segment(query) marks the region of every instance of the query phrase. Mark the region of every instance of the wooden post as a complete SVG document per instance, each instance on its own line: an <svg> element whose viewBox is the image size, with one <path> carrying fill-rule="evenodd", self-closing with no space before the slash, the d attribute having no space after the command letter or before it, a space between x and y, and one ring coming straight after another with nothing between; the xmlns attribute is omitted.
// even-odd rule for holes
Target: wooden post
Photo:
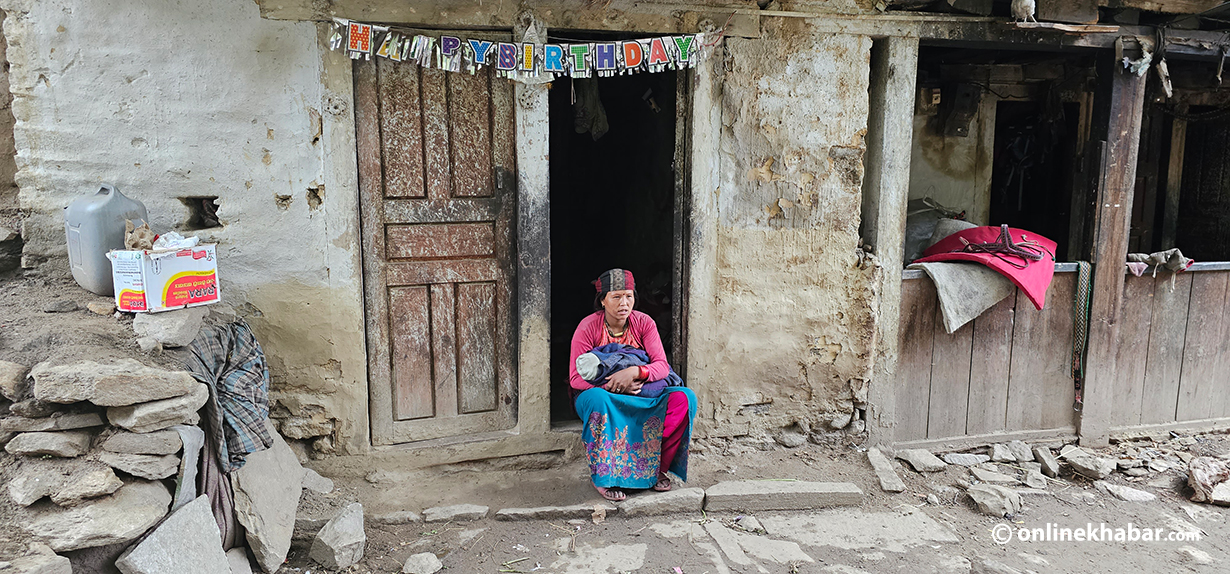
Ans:
<svg viewBox="0 0 1230 574"><path fill-rule="evenodd" d="M1172 123L1170 152L1166 183L1166 190L1161 237L1160 249L1165 250L1175 247L1177 240L1177 224L1181 190L1187 126L1187 120L1175 116ZM1176 110L1181 114L1187 114L1187 105L1180 105Z"/></svg>
<svg viewBox="0 0 1230 574"><path fill-rule="evenodd" d="M1099 447L1108 445L1113 385L1116 375L1116 359L1125 277L1125 270L1145 89L1145 77L1133 74L1114 59L1113 54L1106 54L1098 62L1098 107L1102 108L1096 116L1093 139L1105 141L1105 157L1098 182L1093 257L1094 268L1084 400L1078 432L1081 445Z"/></svg>
<svg viewBox="0 0 1230 574"><path fill-rule="evenodd" d="M904 234L908 197L918 50L918 39L890 37L875 41L872 49L870 99L862 210L862 229L865 240L873 246L882 268L877 314L877 334L872 381L869 390L870 411L866 414L870 444L892 444L895 423L895 387L898 383L896 371L898 355Z"/></svg>

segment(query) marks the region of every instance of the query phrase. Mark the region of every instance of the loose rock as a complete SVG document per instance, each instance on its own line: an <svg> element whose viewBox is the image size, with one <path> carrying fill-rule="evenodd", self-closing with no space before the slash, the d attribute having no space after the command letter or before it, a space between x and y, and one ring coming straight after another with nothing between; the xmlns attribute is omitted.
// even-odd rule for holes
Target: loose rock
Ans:
<svg viewBox="0 0 1230 574"><path fill-rule="evenodd" d="M136 480L128 482L112 495L89 501L74 507L62 509L53 505L42 509L25 527L34 535L44 540L55 552L61 552L130 541L143 533L165 516L171 501L171 495L161 482Z"/></svg>
<svg viewBox="0 0 1230 574"><path fill-rule="evenodd" d="M44 418L54 414L62 409L63 405L43 401L33 398L27 398L27 399L10 405L9 409L11 413L21 417L30 418Z"/></svg>
<svg viewBox="0 0 1230 574"><path fill-rule="evenodd" d="M873 447L868 450L867 454L869 462L878 478L882 489L888 492L900 492L904 491L906 487L904 483L896 473L890 461L882 454L878 448Z"/></svg>
<svg viewBox="0 0 1230 574"><path fill-rule="evenodd" d="M989 484L972 485L966 492L974 500L980 512L997 517L1003 517L1007 515L1014 515L1022 509L1022 501L1019 494L1013 490L999 485Z"/></svg>
<svg viewBox="0 0 1230 574"><path fill-rule="evenodd" d="M200 330L203 319L210 311L202 306L156 313L138 313L133 321L133 328L138 336L153 338L166 347L182 347L191 344Z"/></svg>
<svg viewBox="0 0 1230 574"><path fill-rule="evenodd" d="M1012 440L1006 446L1018 462L1032 462L1035 458L1029 446L1021 440Z"/></svg>
<svg viewBox="0 0 1230 574"><path fill-rule="evenodd" d="M245 547L237 547L231 549L226 552L226 556L230 569L230 574L253 574L250 559Z"/></svg>
<svg viewBox="0 0 1230 574"><path fill-rule="evenodd" d="M1016 462L1016 455L1010 450L1006 444L1002 443L992 444L991 462Z"/></svg>
<svg viewBox="0 0 1230 574"><path fill-rule="evenodd" d="M424 518L427 523L439 522L480 520L486 517L489 511L489 507L469 504L455 505L429 508L424 510Z"/></svg>
<svg viewBox="0 0 1230 574"><path fill-rule="evenodd" d="M303 470L294 453L269 421L265 422L274 440L270 449L250 454L245 465L232 473L232 485L234 489L236 518L246 530L246 539L259 565L267 572L275 572L285 560L289 550L294 530L296 510L302 491L301 485Z"/></svg>
<svg viewBox="0 0 1230 574"><path fill-rule="evenodd" d="M1034 470L1029 470L1025 475L1023 482L1028 486L1032 488L1041 489L1047 488L1047 481L1042 472Z"/></svg>
<svg viewBox="0 0 1230 574"><path fill-rule="evenodd" d="M52 365L45 362L35 366L30 373L34 380L34 396L41 400L58 403L69 403L87 401L101 406L118 407L182 396L201 386L187 371L173 371L147 366L133 359L120 359L107 364L90 361L83 361L60 365Z"/></svg>
<svg viewBox="0 0 1230 574"><path fill-rule="evenodd" d="M1151 493L1144 491L1103 481L1097 481L1101 484L1099 490L1103 488L1112 495L1122 500L1132 502L1147 502L1155 500L1157 497Z"/></svg>
<svg viewBox="0 0 1230 574"><path fill-rule="evenodd" d="M1194 492L1189 499L1195 502L1208 502L1212 500L1212 494L1215 487L1230 480L1230 467L1225 463L1211 457L1195 457L1188 464L1188 478L1187 482Z"/></svg>
<svg viewBox="0 0 1230 574"><path fill-rule="evenodd" d="M397 511L384 514L371 516L369 520L374 523L388 525L399 525L415 523L419 523L423 521L422 516L417 513L410 511Z"/></svg>
<svg viewBox="0 0 1230 574"><path fill-rule="evenodd" d="M1062 458L1071 465L1076 472L1090 478L1097 480L1103 479L1116 469L1116 464L1113 460L1097 456L1078 447L1079 448L1066 449Z"/></svg>
<svg viewBox="0 0 1230 574"><path fill-rule="evenodd" d="M774 438L777 443L787 448L795 448L801 446L807 442L807 436L801 433L790 431L783 431L776 434Z"/></svg>
<svg viewBox="0 0 1230 574"><path fill-rule="evenodd" d="M207 495L201 496L174 513L138 544L124 552L115 563L124 574L160 574L174 572L191 572L195 574L231 574L231 568L221 544L221 534L213 515Z"/></svg>
<svg viewBox="0 0 1230 574"><path fill-rule="evenodd" d="M87 303L87 309L93 313L100 315L107 316L113 314L116 310L115 302L109 301L95 301Z"/></svg>
<svg viewBox="0 0 1230 574"><path fill-rule="evenodd" d="M413 555L408 558L404 564L402 571L403 574L434 574L443 568L441 561L432 553L428 552Z"/></svg>
<svg viewBox="0 0 1230 574"><path fill-rule="evenodd" d="M362 559L366 540L364 526L362 504L352 502L318 532L309 552L310 558L330 569L343 569L348 567Z"/></svg>
<svg viewBox="0 0 1230 574"><path fill-rule="evenodd" d="M187 395L128 406L114 407L108 409L107 418L114 425L119 426L134 432L150 432L167 428L179 424L194 424L199 421L197 412L209 398L209 386L194 381L195 386Z"/></svg>
<svg viewBox="0 0 1230 574"><path fill-rule="evenodd" d="M172 455L150 455L104 452L98 453L98 459L116 469L135 476L152 480L166 478L177 473L180 461L179 457Z"/></svg>
<svg viewBox="0 0 1230 574"><path fill-rule="evenodd" d="M971 466L989 461L990 457L986 455L982 454L952 453L947 453L942 456L943 461L949 464L964 466Z"/></svg>
<svg viewBox="0 0 1230 574"><path fill-rule="evenodd" d="M114 493L123 486L123 482L114 473L110 467L92 465L87 468L75 473L66 479L62 487L51 494L51 500L56 504L64 507L77 505L87 499L96 498Z"/></svg>
<svg viewBox="0 0 1230 574"><path fill-rule="evenodd" d="M77 302L70 300L56 300L45 305L41 310L45 313L62 313L75 311L79 308Z"/></svg>
<svg viewBox="0 0 1230 574"><path fill-rule="evenodd" d="M896 457L906 461L918 472L933 472L942 470L947 466L944 462L925 449L907 449L896 452Z"/></svg>
<svg viewBox="0 0 1230 574"><path fill-rule="evenodd" d="M45 455L70 458L80 456L88 450L92 435L89 431L63 431L61 432L31 432L19 434L5 446L5 450L11 454L28 456Z"/></svg>
<svg viewBox="0 0 1230 574"><path fill-rule="evenodd" d="M121 431L110 436L100 444L100 449L114 453L133 454L163 455L176 454L182 449L182 442L178 433L174 430L169 429L146 433L137 433Z"/></svg>
<svg viewBox="0 0 1230 574"><path fill-rule="evenodd" d="M9 562L9 566L3 570L6 574L10 572L14 574L72 574L71 562L68 558L56 555L35 554L23 557L16 558Z"/></svg>
<svg viewBox="0 0 1230 574"><path fill-rule="evenodd" d="M9 482L7 486L8 493L14 502L21 506L28 506L45 496L49 496L63 487L68 478L60 465L43 463L45 464L25 464Z"/></svg>
<svg viewBox="0 0 1230 574"><path fill-rule="evenodd" d="M322 494L327 494L333 491L334 485L332 480L322 476L312 469L305 469L302 484L303 488Z"/></svg>
<svg viewBox="0 0 1230 574"><path fill-rule="evenodd" d="M1059 463L1055 458L1049 448L1042 446L1032 448L1035 460L1042 465L1042 473L1047 476L1054 478L1058 476L1060 468Z"/></svg>
<svg viewBox="0 0 1230 574"><path fill-rule="evenodd" d="M977 467L970 467L970 471L976 479L982 482L988 483L1009 484L1019 482L1015 478L1007 475Z"/></svg>
<svg viewBox="0 0 1230 574"><path fill-rule="evenodd" d="M29 368L21 364L0 360L0 395L7 399L14 401L18 401L22 399L27 389L26 378Z"/></svg>
<svg viewBox="0 0 1230 574"><path fill-rule="evenodd" d="M1191 546L1184 546L1177 549L1184 561L1200 565L1208 565L1213 564L1214 560L1212 556L1208 553Z"/></svg>

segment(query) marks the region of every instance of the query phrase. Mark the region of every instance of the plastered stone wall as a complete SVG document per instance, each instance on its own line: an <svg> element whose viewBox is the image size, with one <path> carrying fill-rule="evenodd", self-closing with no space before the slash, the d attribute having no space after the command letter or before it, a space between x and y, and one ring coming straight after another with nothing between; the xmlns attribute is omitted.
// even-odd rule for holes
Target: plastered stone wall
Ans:
<svg viewBox="0 0 1230 574"><path fill-rule="evenodd" d="M327 93L318 27L313 23L264 20L252 0L215 0L208 2L151 2L144 0L2 0L12 84L20 205L33 213L24 223L24 265L67 270L61 209L76 197L96 191L98 183L109 182L147 205L154 231L182 230L190 214L181 197L218 197L221 227L190 232L218 245L222 298L251 323L268 356L284 435L297 440L324 436L318 447L344 452L361 450L367 442L366 383L354 176L338 177L337 162L328 160L322 135L335 126L354 137L348 96Z"/></svg>
<svg viewBox="0 0 1230 574"><path fill-rule="evenodd" d="M712 268L693 266L694 283L713 292L693 293L688 354L690 386L697 389L701 398L700 430L711 437L754 434L804 421L813 426L865 404L874 342L875 262L861 254L858 233L867 118L870 38L813 33L806 22L783 19L764 23L762 39L727 39L721 90L720 178L712 197L693 198L714 211L700 216L716 223L701 232L700 242L712 242Z"/></svg>
<svg viewBox="0 0 1230 574"><path fill-rule="evenodd" d="M11 112L11 96L9 89L7 66L3 65L4 61L4 53L7 47L4 37L0 34L0 210L12 209L17 207L17 188L14 181L16 172L15 151L13 133L14 119Z"/></svg>

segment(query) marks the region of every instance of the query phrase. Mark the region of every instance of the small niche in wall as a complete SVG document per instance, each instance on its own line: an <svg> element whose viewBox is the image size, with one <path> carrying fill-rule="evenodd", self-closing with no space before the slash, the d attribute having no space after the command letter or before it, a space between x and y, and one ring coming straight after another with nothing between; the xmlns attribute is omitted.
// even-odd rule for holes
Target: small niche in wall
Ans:
<svg viewBox="0 0 1230 574"><path fill-rule="evenodd" d="M195 196L191 197L180 197L179 200L188 208L188 216L182 225L185 230L197 230L222 227L221 223L217 216L218 206L218 196Z"/></svg>

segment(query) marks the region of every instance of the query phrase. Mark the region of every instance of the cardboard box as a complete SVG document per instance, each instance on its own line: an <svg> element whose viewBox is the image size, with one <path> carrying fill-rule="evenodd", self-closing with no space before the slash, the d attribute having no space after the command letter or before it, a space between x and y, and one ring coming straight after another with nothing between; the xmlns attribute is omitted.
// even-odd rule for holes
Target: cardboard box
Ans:
<svg viewBox="0 0 1230 574"><path fill-rule="evenodd" d="M206 244L187 249L173 250L114 250L107 255L111 262L117 309L127 312L156 312L215 303L221 300L217 276L216 244Z"/></svg>

